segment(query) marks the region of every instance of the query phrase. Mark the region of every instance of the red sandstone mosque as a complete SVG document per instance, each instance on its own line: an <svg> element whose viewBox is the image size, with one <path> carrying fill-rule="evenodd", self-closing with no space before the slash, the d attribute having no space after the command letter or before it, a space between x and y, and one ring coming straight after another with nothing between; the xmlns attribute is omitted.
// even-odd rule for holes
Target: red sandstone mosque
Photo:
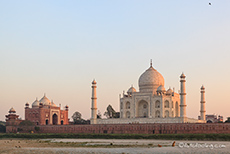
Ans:
<svg viewBox="0 0 230 154"><path fill-rule="evenodd" d="M25 104L25 120L28 120L32 122L36 125L67 125L69 124L68 113L68 107L66 104L65 109L66 110L61 110L61 107L58 107L54 102L49 100L46 96L44 93L44 95L38 102L37 98L32 104L32 107L30 108L28 103ZM20 116L16 115L16 112L12 107L9 112L9 115L6 115L7 120L6 118L7 125L18 125L22 120L18 119L18 117Z"/></svg>

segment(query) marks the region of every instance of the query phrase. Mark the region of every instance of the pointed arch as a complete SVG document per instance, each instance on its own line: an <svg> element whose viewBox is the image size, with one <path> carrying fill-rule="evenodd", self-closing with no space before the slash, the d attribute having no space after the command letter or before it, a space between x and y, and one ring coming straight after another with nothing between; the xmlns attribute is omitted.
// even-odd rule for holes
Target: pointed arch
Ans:
<svg viewBox="0 0 230 154"><path fill-rule="evenodd" d="M155 103L155 108L160 108L160 101L158 99Z"/></svg>
<svg viewBox="0 0 230 154"><path fill-rule="evenodd" d="M126 103L126 109L130 109L130 102L128 100Z"/></svg>
<svg viewBox="0 0 230 154"><path fill-rule="evenodd" d="M165 103L164 106L165 104L165 108L169 108L169 101L167 99L164 103Z"/></svg>
<svg viewBox="0 0 230 154"><path fill-rule="evenodd" d="M169 116L169 111L167 109L165 112L165 118L168 118Z"/></svg>
<svg viewBox="0 0 230 154"><path fill-rule="evenodd" d="M130 118L130 112L128 110L126 113L126 118Z"/></svg>
<svg viewBox="0 0 230 154"><path fill-rule="evenodd" d="M160 111L158 109L155 114L156 119L157 118L160 118Z"/></svg>

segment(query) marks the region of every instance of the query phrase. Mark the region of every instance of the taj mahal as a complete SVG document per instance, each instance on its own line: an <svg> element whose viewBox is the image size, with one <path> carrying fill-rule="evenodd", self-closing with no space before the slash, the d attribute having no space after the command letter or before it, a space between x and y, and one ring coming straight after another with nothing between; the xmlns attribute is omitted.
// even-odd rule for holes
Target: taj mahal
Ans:
<svg viewBox="0 0 230 154"><path fill-rule="evenodd" d="M201 104L200 113L200 120L192 118L188 118L186 115L186 86L185 88L186 77L183 72L180 76L180 93L176 93L175 91L170 88L167 91L164 86L164 78L156 69L152 67L152 61L149 68L139 77L138 85L139 83L139 92L132 86L128 89L127 94L123 93L123 96L120 96L120 118L98 119L97 116L97 109L96 82L97 81L93 80L92 85L92 100L91 115L90 124L117 124L140 123L205 123L205 89L203 85L201 88L201 97L200 106Z"/></svg>

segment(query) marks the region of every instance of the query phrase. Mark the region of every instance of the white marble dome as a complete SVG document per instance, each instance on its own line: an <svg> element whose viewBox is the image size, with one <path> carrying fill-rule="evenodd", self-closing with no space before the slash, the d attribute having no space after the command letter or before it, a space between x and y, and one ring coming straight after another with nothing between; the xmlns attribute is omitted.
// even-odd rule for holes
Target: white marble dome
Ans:
<svg viewBox="0 0 230 154"><path fill-rule="evenodd" d="M133 94L131 93L136 92L136 90L132 85L128 90L127 93L129 94Z"/></svg>
<svg viewBox="0 0 230 154"><path fill-rule="evenodd" d="M169 88L166 93L167 95L171 95L173 92L174 91L170 88Z"/></svg>
<svg viewBox="0 0 230 154"><path fill-rule="evenodd" d="M38 102L40 102L45 106L50 106L51 104L51 102L44 94L43 98Z"/></svg>
<svg viewBox="0 0 230 154"><path fill-rule="evenodd" d="M154 69L151 65L149 69L148 69L140 76L139 81L139 86L140 92L156 92L157 88L162 85L163 87L164 85L164 79L162 75L155 69Z"/></svg>
<svg viewBox="0 0 230 154"><path fill-rule="evenodd" d="M166 91L163 85L162 85L157 88L157 92L165 92Z"/></svg>
<svg viewBox="0 0 230 154"><path fill-rule="evenodd" d="M52 100L51 105L54 107L58 107L56 105Z"/></svg>
<svg viewBox="0 0 230 154"><path fill-rule="evenodd" d="M32 108L40 107L39 106L40 102L36 99L32 104Z"/></svg>

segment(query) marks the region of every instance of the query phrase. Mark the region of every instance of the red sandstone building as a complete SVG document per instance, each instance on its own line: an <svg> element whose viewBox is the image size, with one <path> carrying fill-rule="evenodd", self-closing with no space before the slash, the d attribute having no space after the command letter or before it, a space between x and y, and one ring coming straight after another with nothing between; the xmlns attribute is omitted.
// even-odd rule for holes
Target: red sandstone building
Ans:
<svg viewBox="0 0 230 154"><path fill-rule="evenodd" d="M32 104L32 108L29 107L29 103L26 103L25 108L25 120L28 120L35 123L37 125L67 125L69 124L68 115L68 107L66 104L65 109L66 110L61 110L61 108L55 105L53 101L52 102L44 95L38 102L37 98Z"/></svg>
<svg viewBox="0 0 230 154"><path fill-rule="evenodd" d="M23 121L19 119L19 115L16 115L16 112L14 108L13 107L9 110L9 114L5 116L6 118L6 126L12 125L10 126L13 126L18 125Z"/></svg>

